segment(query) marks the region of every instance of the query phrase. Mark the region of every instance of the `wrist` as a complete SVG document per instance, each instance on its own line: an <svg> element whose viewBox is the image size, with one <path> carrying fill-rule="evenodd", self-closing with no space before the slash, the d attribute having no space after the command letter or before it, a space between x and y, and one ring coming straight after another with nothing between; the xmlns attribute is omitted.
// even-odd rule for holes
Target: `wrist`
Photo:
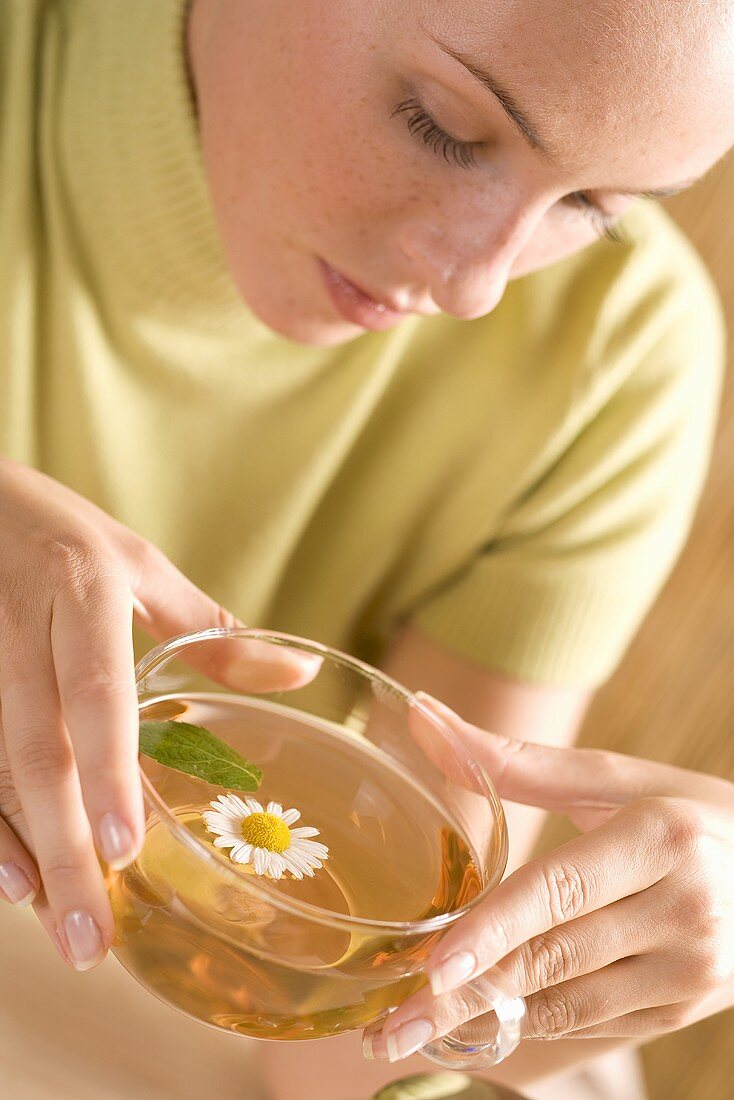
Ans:
<svg viewBox="0 0 734 1100"><path fill-rule="evenodd" d="M477 1073L477 1077L520 1091L538 1084L556 1076L561 1077L579 1070L603 1056L616 1051L633 1050L647 1042L649 1038L629 1038L587 1039L582 1040L564 1039L547 1042L526 1039L510 1057L499 1065Z"/></svg>

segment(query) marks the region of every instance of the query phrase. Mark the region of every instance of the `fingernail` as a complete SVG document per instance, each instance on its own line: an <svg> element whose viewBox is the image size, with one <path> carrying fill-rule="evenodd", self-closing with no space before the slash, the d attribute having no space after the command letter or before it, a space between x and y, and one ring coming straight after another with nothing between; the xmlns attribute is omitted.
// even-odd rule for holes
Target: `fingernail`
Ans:
<svg viewBox="0 0 734 1100"><path fill-rule="evenodd" d="M23 870L16 863L1 863L0 868L0 888L9 902L18 907L23 908L30 904L37 894L37 890Z"/></svg>
<svg viewBox="0 0 734 1100"><path fill-rule="evenodd" d="M417 1051L429 1041L433 1035L433 1025L426 1019L414 1019L403 1024L387 1036L386 1041L388 1059L392 1063Z"/></svg>
<svg viewBox="0 0 734 1100"><path fill-rule="evenodd" d="M387 1051L384 1037L381 1030L371 1033L364 1032L363 1037L363 1054L366 1059L373 1060L387 1060Z"/></svg>
<svg viewBox="0 0 734 1100"><path fill-rule="evenodd" d="M72 911L64 918L64 930L71 960L77 970L83 971L91 968L103 958L105 951L101 933L98 926L90 914L80 911Z"/></svg>
<svg viewBox="0 0 734 1100"><path fill-rule="evenodd" d="M52 940L60 956L67 965L73 965L65 945L58 930L51 931Z"/></svg>
<svg viewBox="0 0 734 1100"><path fill-rule="evenodd" d="M310 654L297 651L290 651L292 655L294 667L292 686L293 688L304 686L312 682L318 674L323 664L323 657L316 654Z"/></svg>
<svg viewBox="0 0 734 1100"><path fill-rule="evenodd" d="M477 960L473 952L459 951L449 956L434 969L430 973L429 977L432 993L438 995L453 990L465 982L474 972L477 965Z"/></svg>
<svg viewBox="0 0 734 1100"><path fill-rule="evenodd" d="M317 654L306 653L298 651L298 661L307 673L315 676L320 670L323 664L324 658Z"/></svg>
<svg viewBox="0 0 734 1100"><path fill-rule="evenodd" d="M122 819L111 813L106 813L99 822L99 841L101 853L108 864L113 870L121 870L131 862L134 856L134 841L131 831Z"/></svg>
<svg viewBox="0 0 734 1100"><path fill-rule="evenodd" d="M449 708L434 697L423 690L419 690L415 692L415 698L429 707L434 707L439 710L444 711L448 711Z"/></svg>

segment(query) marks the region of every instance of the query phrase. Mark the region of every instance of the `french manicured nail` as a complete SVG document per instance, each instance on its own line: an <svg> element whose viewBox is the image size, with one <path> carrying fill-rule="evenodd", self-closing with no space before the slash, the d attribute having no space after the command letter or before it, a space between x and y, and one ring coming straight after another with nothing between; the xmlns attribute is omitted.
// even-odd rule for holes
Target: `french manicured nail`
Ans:
<svg viewBox="0 0 734 1100"><path fill-rule="evenodd" d="M51 934L51 938L60 956L67 965L73 965L66 947L58 930L54 930Z"/></svg>
<svg viewBox="0 0 734 1100"><path fill-rule="evenodd" d="M119 817L111 813L106 813L99 822L99 840L101 853L108 864L113 870L121 870L131 862L134 856L134 840L130 829Z"/></svg>
<svg viewBox="0 0 734 1100"><path fill-rule="evenodd" d="M455 989L464 983L474 972L477 965L477 960L473 952L459 951L449 956L437 967L431 971L429 980L433 994L438 995Z"/></svg>
<svg viewBox="0 0 734 1100"><path fill-rule="evenodd" d="M366 1059L373 1060L386 1060L388 1056L384 1037L381 1029L376 1031L363 1033L363 1055Z"/></svg>
<svg viewBox="0 0 734 1100"><path fill-rule="evenodd" d="M25 907L31 903L37 894L37 890L23 870L16 863L0 863L0 888L9 902L20 908Z"/></svg>
<svg viewBox="0 0 734 1100"><path fill-rule="evenodd" d="M419 689L415 694L416 699L425 704L430 709L432 708L438 712L443 714L448 717L453 717L453 713L448 706L426 692Z"/></svg>
<svg viewBox="0 0 734 1100"><path fill-rule="evenodd" d="M299 662L306 672L312 675L316 675L320 670L323 664L324 658L317 654L311 654L299 652L298 657Z"/></svg>
<svg viewBox="0 0 734 1100"><path fill-rule="evenodd" d="M71 960L75 968L80 971L89 969L101 960L105 952L102 936L98 926L90 914L82 911L72 911L65 916L63 929Z"/></svg>
<svg viewBox="0 0 734 1100"><path fill-rule="evenodd" d="M413 1019L401 1025L387 1036L386 1043L388 1058L391 1063L403 1058L417 1051L432 1038L434 1030L433 1026L428 1019Z"/></svg>

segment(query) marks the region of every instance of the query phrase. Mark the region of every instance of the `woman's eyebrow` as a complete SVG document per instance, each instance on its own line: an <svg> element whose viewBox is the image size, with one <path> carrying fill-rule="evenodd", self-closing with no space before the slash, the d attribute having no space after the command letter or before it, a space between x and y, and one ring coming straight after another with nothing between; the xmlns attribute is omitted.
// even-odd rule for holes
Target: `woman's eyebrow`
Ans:
<svg viewBox="0 0 734 1100"><path fill-rule="evenodd" d="M539 134L537 129L517 103L513 95L496 80L491 74L457 50L440 41L423 27L420 27L424 34L444 53L458 62L485 88L493 94L510 120L528 144L547 159L551 161L556 159L548 145ZM680 193L696 183L699 179L692 179L667 187L652 189L609 188L617 193L652 199L664 199Z"/></svg>
<svg viewBox="0 0 734 1100"><path fill-rule="evenodd" d="M440 48L442 52L451 57L463 66L479 83L493 94L509 118L526 141L532 148L551 160L553 159L550 149L539 133L537 129L517 103L513 95L498 82L493 76L456 50L436 38L422 27L423 33Z"/></svg>

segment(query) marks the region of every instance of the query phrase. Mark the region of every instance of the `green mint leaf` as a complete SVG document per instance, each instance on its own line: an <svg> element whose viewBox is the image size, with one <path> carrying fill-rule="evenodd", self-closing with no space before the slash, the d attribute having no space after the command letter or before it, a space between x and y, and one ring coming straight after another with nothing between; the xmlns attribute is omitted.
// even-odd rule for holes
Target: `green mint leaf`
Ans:
<svg viewBox="0 0 734 1100"><path fill-rule="evenodd" d="M233 749L204 728L179 721L142 721L140 725L139 746L140 752L163 765L231 790L248 791L257 790L262 780L262 772L256 765L246 760Z"/></svg>

